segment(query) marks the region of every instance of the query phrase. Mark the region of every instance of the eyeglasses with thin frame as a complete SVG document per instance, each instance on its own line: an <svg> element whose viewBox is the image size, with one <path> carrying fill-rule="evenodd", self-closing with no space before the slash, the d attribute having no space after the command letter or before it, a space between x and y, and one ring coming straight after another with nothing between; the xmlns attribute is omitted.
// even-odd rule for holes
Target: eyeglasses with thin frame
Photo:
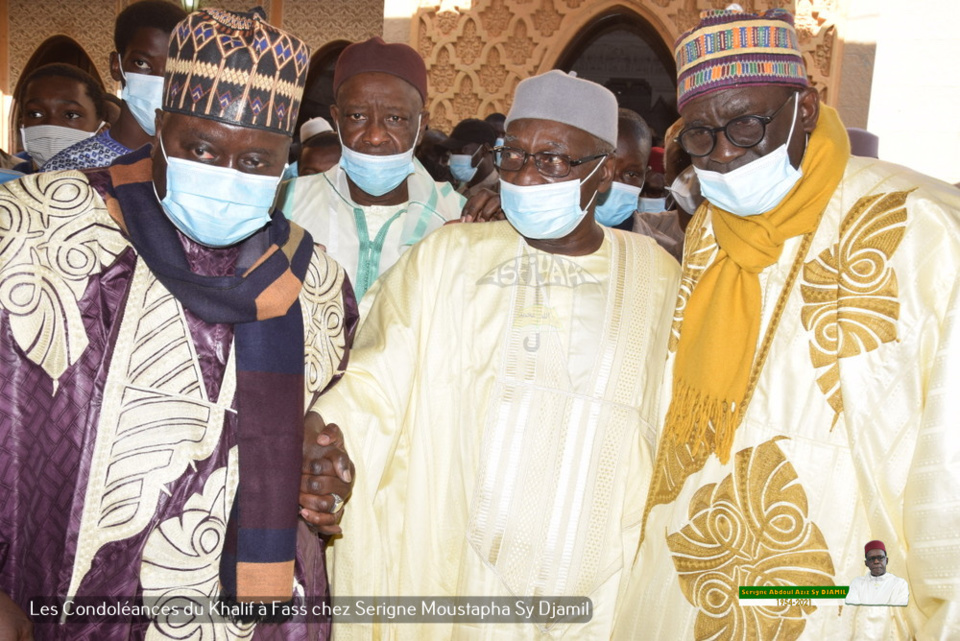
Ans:
<svg viewBox="0 0 960 641"><path fill-rule="evenodd" d="M556 178L563 178L570 174L572 168L580 165L610 155L605 153L583 157L578 159L571 159L568 155L545 152L530 153L520 149L506 146L498 146L493 149L495 166L499 171L514 172L520 171L524 166L528 158L532 157L539 173L545 177Z"/></svg>
<svg viewBox="0 0 960 641"><path fill-rule="evenodd" d="M800 94L794 92L774 113L768 116L754 115L745 115L732 119L722 126L716 127L692 127L682 130L675 140L690 156L701 157L709 155L715 149L717 133L722 131L729 142L737 147L746 148L752 147L760 143L765 136L766 128L792 99Z"/></svg>
<svg viewBox="0 0 960 641"><path fill-rule="evenodd" d="M878 555L880 556L874 555L876 556L870 556L866 557L866 562L871 563L877 561L881 561L885 559L885 555Z"/></svg>

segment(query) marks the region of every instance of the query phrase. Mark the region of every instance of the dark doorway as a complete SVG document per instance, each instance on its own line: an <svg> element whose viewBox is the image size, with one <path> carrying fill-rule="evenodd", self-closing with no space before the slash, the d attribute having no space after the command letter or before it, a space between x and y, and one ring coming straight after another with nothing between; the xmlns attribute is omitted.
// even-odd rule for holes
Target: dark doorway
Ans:
<svg viewBox="0 0 960 641"><path fill-rule="evenodd" d="M297 133L301 124L308 120L319 116L331 121L330 106L334 103L333 86L333 75L337 60L344 49L351 43L345 40L338 40L326 44L314 53L311 57L303 98L297 124Z"/></svg>
<svg viewBox="0 0 960 641"><path fill-rule="evenodd" d="M638 14L625 7L616 7L596 17L573 38L559 58L556 67L566 71L574 71L579 76L602 84L615 93L621 106L639 112L661 140L665 131L679 116L676 110L676 68L671 49L661 38L654 28Z"/></svg>

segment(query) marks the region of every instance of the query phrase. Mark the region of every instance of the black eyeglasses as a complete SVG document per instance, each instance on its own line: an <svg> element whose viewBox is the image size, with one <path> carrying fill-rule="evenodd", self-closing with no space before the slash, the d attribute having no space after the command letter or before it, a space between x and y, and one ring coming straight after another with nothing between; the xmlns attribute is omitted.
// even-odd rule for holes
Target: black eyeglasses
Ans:
<svg viewBox="0 0 960 641"><path fill-rule="evenodd" d="M771 116L747 115L732 119L724 125L719 127L692 127L681 131L676 140L689 155L695 157L701 157L709 155L715 149L717 132L722 131L729 142L736 146L743 148L753 147L762 141L765 135L766 127L798 93L793 93Z"/></svg>
<svg viewBox="0 0 960 641"><path fill-rule="evenodd" d="M599 154L572 160L568 155L544 152L530 153L520 149L502 146L493 148L494 156L494 164L499 171L516 172L521 170L529 157L533 157L538 172L545 177L558 178L566 177L571 172L572 168L593 160L605 157L610 154Z"/></svg>

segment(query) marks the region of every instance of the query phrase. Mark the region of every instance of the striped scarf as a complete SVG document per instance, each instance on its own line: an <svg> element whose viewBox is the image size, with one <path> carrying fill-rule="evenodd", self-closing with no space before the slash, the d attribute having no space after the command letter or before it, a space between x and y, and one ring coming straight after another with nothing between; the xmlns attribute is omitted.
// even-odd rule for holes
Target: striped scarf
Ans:
<svg viewBox="0 0 960 641"><path fill-rule="evenodd" d="M260 234L268 234L268 248L243 274L223 277L203 276L190 272L178 233L161 208L152 186L152 163L147 147L118 159L108 170L111 183L104 194L109 213L122 227L139 255L163 285L187 308L207 323L228 323L234 325L237 378L235 405L237 410L240 481L227 526L220 567L221 593L227 601L250 602L291 601L294 581L298 497L302 454L304 391L304 329L298 295L313 253L313 239L304 229L288 222L279 210L273 211L270 224Z"/></svg>

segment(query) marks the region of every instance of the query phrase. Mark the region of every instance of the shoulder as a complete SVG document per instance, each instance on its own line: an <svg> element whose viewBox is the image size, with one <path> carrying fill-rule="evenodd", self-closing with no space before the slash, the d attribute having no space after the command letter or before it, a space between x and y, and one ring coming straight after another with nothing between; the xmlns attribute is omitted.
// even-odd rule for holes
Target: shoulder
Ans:
<svg viewBox="0 0 960 641"><path fill-rule="evenodd" d="M456 252L469 260L472 253L480 252L493 246L499 246L505 243L515 243L519 236L512 226L506 221L471 223L451 222L442 226L428 235L410 250L428 254L440 251L451 252Z"/></svg>
<svg viewBox="0 0 960 641"><path fill-rule="evenodd" d="M419 161L414 159L415 172L408 178L411 198L427 202L435 200L434 209L448 221L460 217L466 198L461 194L448 182L439 182L434 179Z"/></svg>
<svg viewBox="0 0 960 641"><path fill-rule="evenodd" d="M103 207L103 202L84 174L74 170L29 174L17 180L0 185L0 199L6 203L5 209L10 209L12 217L19 218L47 213L34 222L43 226L59 223L57 219L81 216L98 207ZM36 211L40 209L53 211Z"/></svg>
<svg viewBox="0 0 960 641"><path fill-rule="evenodd" d="M295 177L284 183L282 189L281 200L284 204L283 209L288 218L295 219L297 215L310 212L301 212L300 207L315 207L337 196L338 192L336 185L338 180L339 165L336 165L325 173Z"/></svg>
<svg viewBox="0 0 960 641"><path fill-rule="evenodd" d="M850 206L874 204L881 207L886 204L905 206L908 215L913 211L924 211L925 216L933 215L942 224L960 230L960 188L902 166L876 159L852 157L848 163L843 180L835 195L842 197L845 214ZM865 199L877 200L868 203Z"/></svg>
<svg viewBox="0 0 960 641"><path fill-rule="evenodd" d="M120 235L120 228L107 211L104 201L85 175L77 170L33 174L0 185L0 211L4 211L11 229L22 231L21 242L4 244L0 248L0 261L6 263L16 259L14 254L23 254L37 250L40 257L63 253L63 248L72 246L84 239L116 248L127 243Z"/></svg>
<svg viewBox="0 0 960 641"><path fill-rule="evenodd" d="M628 232L623 230L610 228L608 232L612 238L619 238L634 251L643 256L647 256L652 261L657 273L674 280L678 280L680 275L680 266L677 260L660 245L654 237L634 232Z"/></svg>
<svg viewBox="0 0 960 641"><path fill-rule="evenodd" d="M48 161L40 171L45 172L74 169L82 169L105 166L109 164L113 159L130 151L112 139L105 133L81 141L61 151Z"/></svg>

